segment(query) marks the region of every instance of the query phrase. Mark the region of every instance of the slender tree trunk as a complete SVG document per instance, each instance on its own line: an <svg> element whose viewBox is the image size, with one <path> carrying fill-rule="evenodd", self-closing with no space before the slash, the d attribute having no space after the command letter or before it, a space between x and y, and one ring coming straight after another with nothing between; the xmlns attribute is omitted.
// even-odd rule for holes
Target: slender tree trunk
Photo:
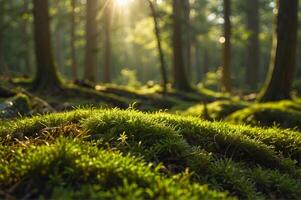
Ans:
<svg viewBox="0 0 301 200"><path fill-rule="evenodd" d="M3 23L4 9L4 3L3 1L5 0L0 0L0 73L4 74L8 71L6 71L5 63L5 59L4 44L5 38L3 26L4 22Z"/></svg>
<svg viewBox="0 0 301 200"><path fill-rule="evenodd" d="M182 19L182 13L181 0L173 0L173 38L172 42L173 48L173 66L174 64L173 76L174 80L173 85L174 88L181 91L191 91L192 89L188 81L183 57L183 46L182 42L183 40Z"/></svg>
<svg viewBox="0 0 301 200"><path fill-rule="evenodd" d="M33 71L33 66L31 46L30 39L30 26L29 19L27 18L23 20L22 27L24 36L24 44L26 48L24 54L24 58L26 70L28 75L31 75ZM24 0L23 8L23 12L25 13L29 13L30 12L29 9L30 0Z"/></svg>
<svg viewBox="0 0 301 200"><path fill-rule="evenodd" d="M77 80L78 78L77 66L76 53L76 49L75 45L76 39L76 15L75 11L76 7L76 0L71 0L71 5L72 9L71 14L71 38L70 43L71 41L71 68L72 76L73 80Z"/></svg>
<svg viewBox="0 0 301 200"><path fill-rule="evenodd" d="M98 5L97 0L87 0L86 9L86 39L85 60L85 65L84 78L90 81L94 82L96 81L97 67L97 55L98 51L97 46L97 11Z"/></svg>
<svg viewBox="0 0 301 200"><path fill-rule="evenodd" d="M191 12L190 4L189 0L182 0L181 3L183 5L181 5L183 12L183 18L182 22L184 26L183 37L183 52L184 64L187 71L187 74L190 78L191 72L191 40L190 21L190 10Z"/></svg>
<svg viewBox="0 0 301 200"><path fill-rule="evenodd" d="M250 34L248 41L247 50L247 57L246 74L245 81L248 86L252 89L256 89L257 86L259 81L259 63L260 65L259 57L260 53L259 40L259 1L257 0L247 0L247 24L248 30Z"/></svg>
<svg viewBox="0 0 301 200"><path fill-rule="evenodd" d="M105 56L104 61L105 59L104 72L104 82L106 83L110 83L111 81L111 74L112 56L112 51L111 38L112 30L111 32L112 24L112 14L114 5L113 1L108 1L105 6L105 22L104 20L105 29L104 48L105 52L104 54Z"/></svg>
<svg viewBox="0 0 301 200"><path fill-rule="evenodd" d="M263 87L261 95L259 95L259 101L264 102L271 101L275 101L283 99L290 99L291 97L290 93L294 75L294 71L296 63L297 36L298 24L298 0L279 0L277 22L276 39L274 42L274 52L272 52L272 57L270 69L266 82L266 85Z"/></svg>
<svg viewBox="0 0 301 200"><path fill-rule="evenodd" d="M153 19L154 23L155 33L157 43L158 53L159 53L160 65L162 81L163 94L167 92L167 85L168 81L167 76L166 64L164 55L161 42L161 37L159 25L157 12L156 11L154 3L153 4L152 0L148 0L149 5Z"/></svg>
<svg viewBox="0 0 301 200"><path fill-rule="evenodd" d="M34 6L33 15L34 13L34 32L35 48L37 64L37 68L36 73L33 84L33 90L51 90L60 88L61 84L57 74L56 68L54 62L51 45L51 39L49 21L48 4L48 0L33 0Z"/></svg>
<svg viewBox="0 0 301 200"><path fill-rule="evenodd" d="M231 92L231 68L230 70L231 62L231 23L230 19L231 13L231 0L224 0L223 6L224 18L224 33L225 41L223 44L223 57L222 76L222 91L229 92Z"/></svg>

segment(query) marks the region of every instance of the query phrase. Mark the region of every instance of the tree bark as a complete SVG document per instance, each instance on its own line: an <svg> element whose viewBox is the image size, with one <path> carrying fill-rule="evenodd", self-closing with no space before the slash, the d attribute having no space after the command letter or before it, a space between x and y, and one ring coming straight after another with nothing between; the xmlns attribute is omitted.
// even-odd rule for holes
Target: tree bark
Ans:
<svg viewBox="0 0 301 200"><path fill-rule="evenodd" d="M90 81L94 82L96 81L97 67L97 55L98 51L97 46L97 37L98 33L97 32L97 11L98 5L97 0L87 0L86 7L86 39L85 60L85 65L84 78Z"/></svg>
<svg viewBox="0 0 301 200"><path fill-rule="evenodd" d="M76 53L76 49L75 45L76 39L76 15L75 11L76 7L76 0L71 0L71 34L71 41L70 39L71 45L71 68L72 76L73 80L77 80L78 78L77 66Z"/></svg>
<svg viewBox="0 0 301 200"><path fill-rule="evenodd" d="M277 25L276 35L274 38L274 52L272 52L272 58L270 68L266 82L265 86L263 87L262 92L259 96L259 101L262 102L272 101L276 101L284 99L290 99L291 95L290 93L294 75L294 71L296 63L297 36L298 26L298 0L279 0L278 8Z"/></svg>
<svg viewBox="0 0 301 200"><path fill-rule="evenodd" d="M173 34L172 38L173 54L173 66L174 64L173 76L174 80L173 81L173 87L178 90L183 91L191 91L192 89L188 81L183 57L183 43L182 45L183 40L182 19L182 13L181 0L173 0L172 5L173 3Z"/></svg>
<svg viewBox="0 0 301 200"><path fill-rule="evenodd" d="M104 52L105 57L104 58L105 62L104 69L104 82L106 83L110 83L111 81L111 74L112 56L112 51L111 38L112 30L111 32L112 24L113 5L114 4L113 1L108 1L105 6L105 18L104 23L105 31L104 46L105 54Z"/></svg>
<svg viewBox="0 0 301 200"><path fill-rule="evenodd" d="M231 68L230 70L231 62L231 23L230 19L231 13L231 0L224 0L223 4L224 22L224 35L225 41L223 44L223 58L222 75L221 79L222 83L222 91L227 92L231 92Z"/></svg>
<svg viewBox="0 0 301 200"><path fill-rule="evenodd" d="M24 43L26 50L25 48L24 56L25 66L27 70L27 74L30 75L32 74L33 70L32 50L31 46L30 37L31 32L30 31L30 26L29 19L27 18L23 20L22 26L24 37ZM29 9L30 0L24 0L23 8L23 12L25 13L29 13L30 12Z"/></svg>
<svg viewBox="0 0 301 200"><path fill-rule="evenodd" d="M159 55L160 63L160 68L161 72L162 82L163 93L166 93L167 91L167 82L168 84L166 65L165 58L162 47L161 40L160 28L159 26L158 17L154 3L153 4L152 0L148 0L149 5L153 19L154 23L154 28L157 44L158 51Z"/></svg>
<svg viewBox="0 0 301 200"><path fill-rule="evenodd" d="M251 89L256 89L258 85L259 79L259 63L260 65L259 57L260 53L259 38L259 1L257 0L247 0L247 27L250 34L248 41L247 48L247 60L246 71L245 82L249 87Z"/></svg>
<svg viewBox="0 0 301 200"><path fill-rule="evenodd" d="M190 20L190 10L191 12L190 4L189 0L182 0L181 3L183 5L181 5L183 12L183 18L182 22L184 26L183 37L183 54L184 64L187 71L187 75L190 77L192 72L191 71L191 39Z"/></svg>
<svg viewBox="0 0 301 200"><path fill-rule="evenodd" d="M7 73L6 68L5 61L5 57L4 44L5 38L4 29L2 28L4 24L3 18L4 14L4 2L0 0L0 73L4 74Z"/></svg>
<svg viewBox="0 0 301 200"><path fill-rule="evenodd" d="M60 81L58 77L53 57L51 43L51 39L49 21L48 4L48 0L33 0L34 10L33 9L34 21L34 31L35 49L37 68L33 84L33 90L48 90L59 89L61 85Z"/></svg>

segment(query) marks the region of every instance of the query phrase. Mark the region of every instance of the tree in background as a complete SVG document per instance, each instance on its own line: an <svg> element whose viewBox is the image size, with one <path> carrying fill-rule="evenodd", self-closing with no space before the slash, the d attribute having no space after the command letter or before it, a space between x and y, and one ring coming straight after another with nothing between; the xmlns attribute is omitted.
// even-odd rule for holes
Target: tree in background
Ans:
<svg viewBox="0 0 301 200"><path fill-rule="evenodd" d="M24 58L26 70L28 75L31 75L33 72L33 66L32 55L30 37L31 39L30 22L29 18L30 8L30 0L24 0L23 7L23 21L22 23L24 45L28 48L24 49Z"/></svg>
<svg viewBox="0 0 301 200"><path fill-rule="evenodd" d="M167 85L168 81L167 77L166 64L164 55L161 42L161 37L159 23L158 18L158 14L155 7L155 2L151 1L153 0L148 0L149 5L151 12L152 17L154 22L154 27L157 44L158 52L159 56L161 73L162 79L162 84L163 92L166 93L167 89Z"/></svg>
<svg viewBox="0 0 301 200"><path fill-rule="evenodd" d="M104 63L104 82L106 83L110 83L111 81L111 75L112 55L112 49L111 40L112 30L111 32L112 26L112 18L114 5L114 1L108 1L105 3L104 14L104 33L105 31L104 37L105 35L104 42Z"/></svg>
<svg viewBox="0 0 301 200"><path fill-rule="evenodd" d="M5 15L4 10L4 0L0 0L0 72L4 74L5 73L7 72L5 61L4 43L5 39L3 38L5 37L4 32L4 13Z"/></svg>
<svg viewBox="0 0 301 200"><path fill-rule="evenodd" d="M97 37L98 33L97 28L97 22L98 0L87 0L86 3L86 40L85 57L85 61L84 78L90 81L94 82L96 81L97 67L97 52L98 54Z"/></svg>
<svg viewBox="0 0 301 200"><path fill-rule="evenodd" d="M231 0L224 0L223 3L224 24L224 37L221 42L223 45L223 56L222 75L221 79L222 83L222 91L227 92L231 92L231 68L230 70L231 62L231 19L230 21L231 13Z"/></svg>
<svg viewBox="0 0 301 200"><path fill-rule="evenodd" d="M283 99L290 99L291 97L290 93L294 75L294 70L296 62L297 33L298 25L298 0L279 0L278 5L277 27L276 34L272 51L272 58L269 72L267 78L265 86L263 87L261 95L259 97L259 101L264 102L271 101L275 101Z"/></svg>
<svg viewBox="0 0 301 200"><path fill-rule="evenodd" d="M183 50L183 26L182 28L183 20L182 22L183 13L181 1L183 0L174 0L172 1L173 13L173 34L172 38L173 60L173 67L174 65L173 74L173 87L178 90L183 91L188 91L192 90L192 89L187 78L186 72L183 55L184 55Z"/></svg>
<svg viewBox="0 0 301 200"><path fill-rule="evenodd" d="M73 80L79 79L78 78L77 66L76 53L76 49L75 45L76 39L76 11L75 13L76 7L76 0L71 0L71 35L70 33L71 37L70 39L71 45L71 66L72 76Z"/></svg>
<svg viewBox="0 0 301 200"><path fill-rule="evenodd" d="M35 76L33 84L33 90L54 90L59 89L61 85L56 69L54 62L52 51L51 42L51 38L49 22L48 4L48 0L33 0L33 4L34 8L33 7L34 25L34 32L35 50L37 67Z"/></svg>
<svg viewBox="0 0 301 200"><path fill-rule="evenodd" d="M187 75L190 77L192 72L191 65L191 38L192 34L191 27L191 22L190 18L191 14L191 8L190 1L188 0L183 0L181 1L182 13L183 11L182 17L182 21L184 29L183 30L183 53L184 65L187 71Z"/></svg>
<svg viewBox="0 0 301 200"><path fill-rule="evenodd" d="M260 53L259 40L259 1L257 0L247 0L247 29L249 36L247 44L247 59L246 68L245 81L247 85L250 89L256 89L259 79L259 67L260 63L259 58Z"/></svg>

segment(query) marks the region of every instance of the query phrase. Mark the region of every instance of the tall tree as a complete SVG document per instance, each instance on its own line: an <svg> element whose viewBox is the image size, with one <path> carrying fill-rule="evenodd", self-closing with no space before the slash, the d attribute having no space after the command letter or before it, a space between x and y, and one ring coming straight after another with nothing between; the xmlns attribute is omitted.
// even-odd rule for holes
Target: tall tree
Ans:
<svg viewBox="0 0 301 200"><path fill-rule="evenodd" d="M296 63L297 32L298 28L298 0L278 0L278 7L277 26L273 49L270 70L267 77L266 83L262 90L262 92L259 96L259 101L264 102L271 101L275 101L283 99L290 99L291 97L290 93L294 75L294 71Z"/></svg>
<svg viewBox="0 0 301 200"><path fill-rule="evenodd" d="M71 0L71 35L70 33L71 37L70 41L71 43L71 69L73 81L74 80L78 79L77 65L76 54L76 49L75 45L76 39L76 0Z"/></svg>
<svg viewBox="0 0 301 200"><path fill-rule="evenodd" d="M191 74L191 39L192 35L191 30L191 18L190 20L191 12L191 8L190 1L188 0L182 0L181 3L182 10L183 12L182 21L184 29L183 34L183 54L184 64L187 71L188 76L192 75Z"/></svg>
<svg viewBox="0 0 301 200"><path fill-rule="evenodd" d="M224 41L222 41L223 45L223 56L222 75L221 79L222 83L222 91L229 92L231 92L231 67L230 69L231 63L231 19L230 21L231 13L231 0L224 0L223 3L224 24Z"/></svg>
<svg viewBox="0 0 301 200"><path fill-rule="evenodd" d="M98 0L87 0L86 3L86 40L85 59L85 63L84 78L90 81L96 81L97 67L97 52L98 54L97 37L98 33L97 32L97 22Z"/></svg>
<svg viewBox="0 0 301 200"><path fill-rule="evenodd" d="M247 27L249 34L249 36L247 46L247 57L246 70L245 81L248 86L252 89L256 89L259 79L259 57L260 53L259 40L259 1L257 0L247 0Z"/></svg>
<svg viewBox="0 0 301 200"><path fill-rule="evenodd" d="M106 83L110 83L111 81L111 74L112 56L112 47L111 40L112 30L111 32L112 26L112 17L114 5L114 1L107 1L105 5L104 26L105 37L104 40L104 55L105 55L104 59L105 63L104 68L104 82Z"/></svg>
<svg viewBox="0 0 301 200"><path fill-rule="evenodd" d="M174 0L172 1L173 13L173 34L172 38L173 54L173 67L174 65L173 74L173 87L178 90L184 91L188 91L192 90L191 86L187 78L187 75L184 62L183 53L183 32L182 28L183 24L183 13L181 1L183 0Z"/></svg>
<svg viewBox="0 0 301 200"><path fill-rule="evenodd" d="M151 12L152 17L154 22L154 27L157 44L158 52L159 53L160 65L162 80L162 84L163 92L166 93L167 89L167 84L168 80L167 79L167 75L166 64L164 55L161 42L161 36L159 24L158 18L158 14L155 7L155 2L152 2L152 0L148 0L149 5Z"/></svg>
<svg viewBox="0 0 301 200"><path fill-rule="evenodd" d="M26 48L24 54L24 59L26 67L27 72L29 75L32 74L33 70L32 50L31 45L31 40L30 24L31 26L29 19L28 14L30 11L30 0L24 0L23 7L23 12L25 17L23 17L22 27L24 44Z"/></svg>
<svg viewBox="0 0 301 200"><path fill-rule="evenodd" d="M57 74L56 68L54 62L52 51L51 42L50 28L49 23L49 13L48 0L33 0L34 10L33 8L34 24L34 30L35 52L36 56L37 68L33 84L33 89L38 90L55 90L60 88L61 84Z"/></svg>
<svg viewBox="0 0 301 200"><path fill-rule="evenodd" d="M3 73L7 72L6 69L4 50L4 40L5 42L4 36L5 38L4 29L4 9L5 11L4 6L4 0L0 0L0 72Z"/></svg>

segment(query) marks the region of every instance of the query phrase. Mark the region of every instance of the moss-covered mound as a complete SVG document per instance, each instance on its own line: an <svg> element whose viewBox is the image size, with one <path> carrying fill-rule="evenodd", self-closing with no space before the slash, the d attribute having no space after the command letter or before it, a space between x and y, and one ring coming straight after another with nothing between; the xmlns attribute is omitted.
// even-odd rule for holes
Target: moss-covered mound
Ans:
<svg viewBox="0 0 301 200"><path fill-rule="evenodd" d="M23 197L33 198L41 196L48 198L54 198L65 195L71 198L99 198L126 197L130 199L173 199L177 198L190 199L202 199L227 198L223 192L228 191L230 196L235 196L239 198L257 199L262 198L271 199L298 199L301 194L301 173L300 169L301 157L301 133L287 130L254 128L240 125L231 125L220 122L208 122L192 117L184 117L163 113L148 114L132 110L123 110L113 109L103 110L83 109L71 112L39 116L0 124L1 147L0 188L2 197ZM192 172L187 174L187 169ZM209 188L202 184L208 184Z"/></svg>
<svg viewBox="0 0 301 200"><path fill-rule="evenodd" d="M234 113L227 118L227 121L237 123L241 123L253 125L258 126L278 126L284 128L296 128L301 130L301 103L300 99L295 101L282 101L275 103L269 103L255 104L247 108L238 111Z"/></svg>
<svg viewBox="0 0 301 200"><path fill-rule="evenodd" d="M50 145L42 145L40 146L32 145L25 147L13 147L1 146L0 175L1 196L7 198L30 199L42 197L49 199L188 199L228 199L225 193L209 190L207 186L189 182L189 173L167 177L160 173L161 166L154 167L140 159L130 156L125 156L117 151L99 149L96 144L61 138Z"/></svg>
<svg viewBox="0 0 301 200"><path fill-rule="evenodd" d="M248 106L248 103L239 101L222 100L220 101L216 101L212 103L208 104L198 104L189 108L184 112L186 115L190 115L192 116L205 118L215 120L221 120L225 118L229 115L236 111L244 108Z"/></svg>

